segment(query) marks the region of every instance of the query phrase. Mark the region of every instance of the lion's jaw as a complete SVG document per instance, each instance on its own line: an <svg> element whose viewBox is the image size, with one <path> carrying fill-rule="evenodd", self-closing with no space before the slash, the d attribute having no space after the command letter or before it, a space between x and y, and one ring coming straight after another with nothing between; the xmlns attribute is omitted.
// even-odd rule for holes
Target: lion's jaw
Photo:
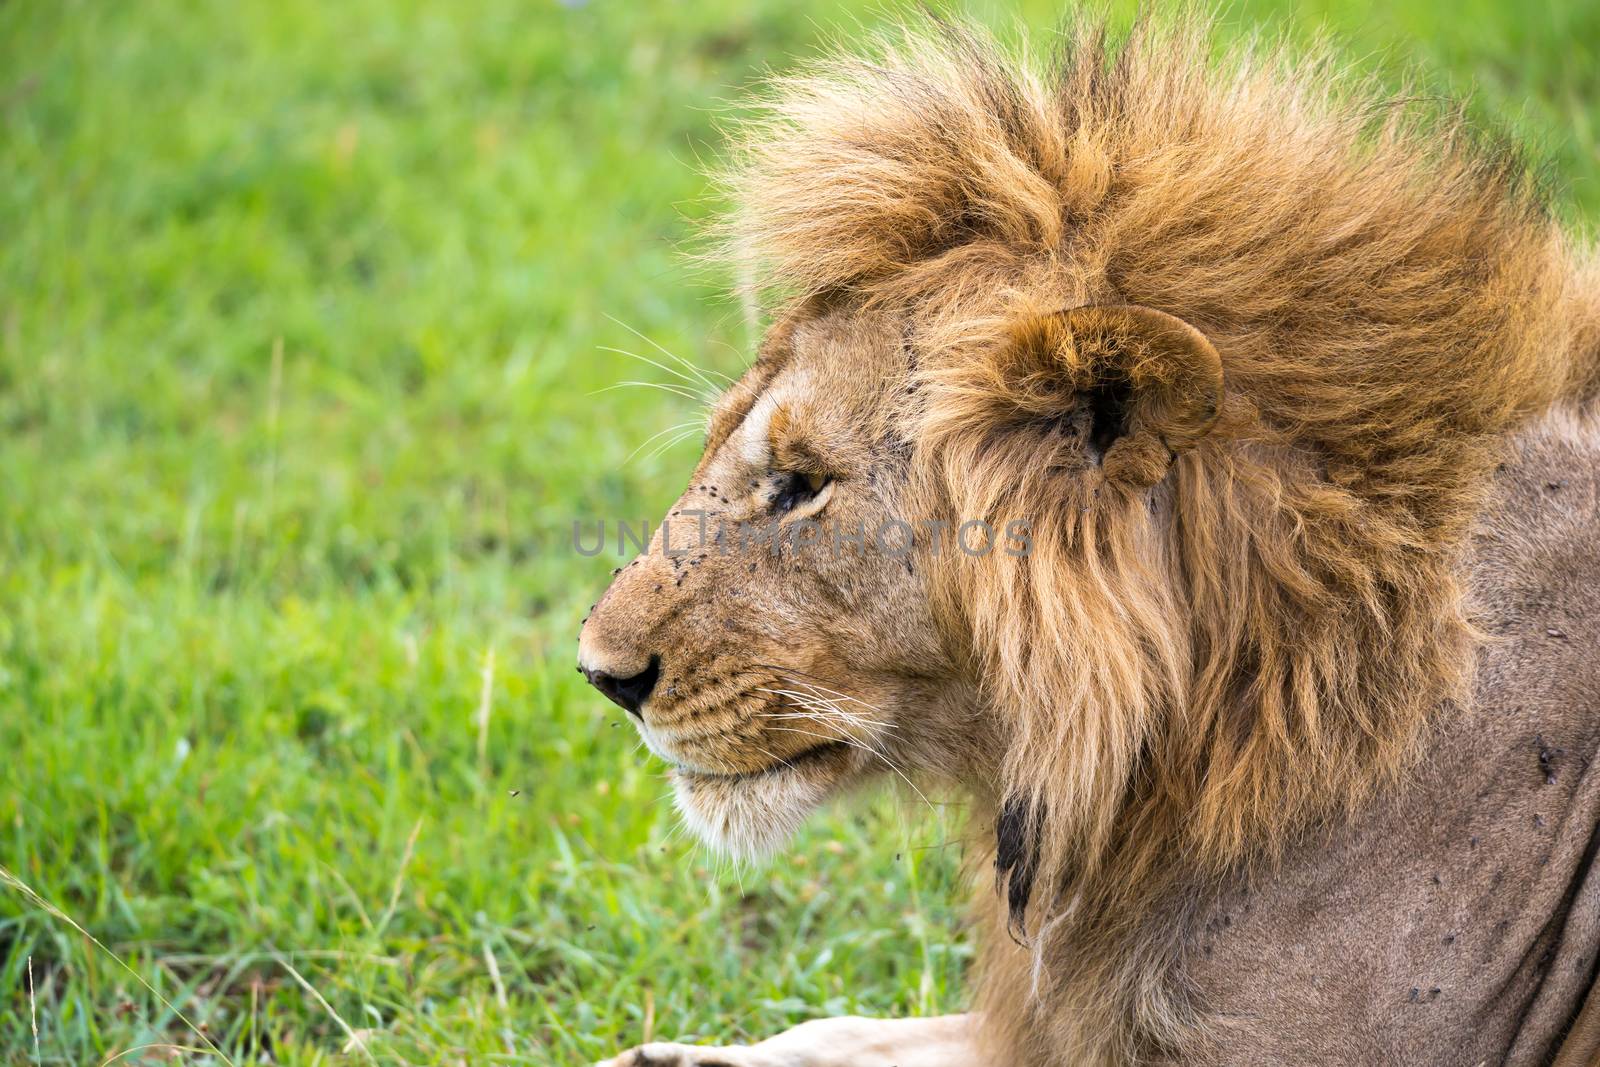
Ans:
<svg viewBox="0 0 1600 1067"><path fill-rule="evenodd" d="M688 827L702 841L723 854L745 859L766 858L781 849L816 809L872 771L862 750L844 742L823 742L817 746L763 770L743 775L709 774L679 766L672 773L676 806Z"/></svg>

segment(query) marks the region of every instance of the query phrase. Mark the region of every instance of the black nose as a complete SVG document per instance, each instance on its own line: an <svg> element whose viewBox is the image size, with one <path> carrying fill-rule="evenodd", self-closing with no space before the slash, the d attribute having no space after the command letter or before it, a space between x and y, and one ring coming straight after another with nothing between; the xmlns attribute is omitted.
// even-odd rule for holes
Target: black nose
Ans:
<svg viewBox="0 0 1600 1067"><path fill-rule="evenodd" d="M660 656L652 656L645 670L631 677L621 678L600 670L584 671L586 677L601 693L635 717L641 717L640 710L642 703L648 698L660 675Z"/></svg>

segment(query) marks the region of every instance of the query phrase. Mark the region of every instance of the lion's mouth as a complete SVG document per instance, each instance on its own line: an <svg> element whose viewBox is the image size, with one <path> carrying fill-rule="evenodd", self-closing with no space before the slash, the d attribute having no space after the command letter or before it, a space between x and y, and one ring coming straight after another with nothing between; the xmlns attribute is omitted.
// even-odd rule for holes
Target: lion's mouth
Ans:
<svg viewBox="0 0 1600 1067"><path fill-rule="evenodd" d="M679 775L687 779L713 782L734 783L758 780L797 770L804 766L820 762L837 753L842 754L851 747L847 742L835 740L820 743L778 760L764 767L752 771L734 772L710 772L695 768L679 765L675 768Z"/></svg>

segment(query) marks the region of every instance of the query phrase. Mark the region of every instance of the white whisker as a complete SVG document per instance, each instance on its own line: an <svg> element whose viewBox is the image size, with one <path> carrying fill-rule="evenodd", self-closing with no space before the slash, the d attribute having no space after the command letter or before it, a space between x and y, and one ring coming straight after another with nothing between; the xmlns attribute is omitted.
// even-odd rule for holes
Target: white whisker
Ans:
<svg viewBox="0 0 1600 1067"><path fill-rule="evenodd" d="M903 771L878 750L867 746L852 738L820 734L788 727L770 727L774 731L795 733L816 738L821 740L842 743L861 750L881 761L886 767L900 778L922 801L936 818L938 813L927 797Z"/></svg>
<svg viewBox="0 0 1600 1067"><path fill-rule="evenodd" d="M669 350L649 336L613 316L606 315L615 323L632 333L664 355L680 364L712 389L719 391L726 387L715 382L703 368ZM733 384L733 379L716 371L729 384Z"/></svg>
<svg viewBox="0 0 1600 1067"><path fill-rule="evenodd" d="M630 461L652 442L667 435L681 432L691 428L698 428L701 424L698 419L674 425L661 430L642 441L624 461L624 465Z"/></svg>
<svg viewBox="0 0 1600 1067"><path fill-rule="evenodd" d="M685 382L691 387L698 387L706 383L702 380L692 377L673 367L668 366L641 354L611 346L599 345L596 349L625 356L642 362L680 379Z"/></svg>
<svg viewBox="0 0 1600 1067"><path fill-rule="evenodd" d="M874 726L879 725L863 719L853 719L837 714L820 714L808 711L789 714L782 714L768 713L765 717L777 719L816 719L823 718L834 719L855 725ZM830 709L822 709L826 711Z"/></svg>
<svg viewBox="0 0 1600 1067"><path fill-rule="evenodd" d="M595 395L631 386L650 388L661 390L697 403L709 402L710 398L702 394L691 391L688 387L672 383L664 383L639 380L626 380L592 391L589 395Z"/></svg>
<svg viewBox="0 0 1600 1067"><path fill-rule="evenodd" d="M701 432L698 424L694 427L683 431L654 448L644 457L647 462L656 458L677 445L692 439Z"/></svg>
<svg viewBox="0 0 1600 1067"><path fill-rule="evenodd" d="M834 717L857 726L875 729L898 729L896 724L875 720L841 708L826 698L802 693L792 690L757 687L757 691L788 697L804 708L824 710Z"/></svg>
<svg viewBox="0 0 1600 1067"><path fill-rule="evenodd" d="M795 714L793 718L806 718L817 722L841 724L861 731L872 732L875 725L864 720L852 718L840 714L835 710L825 706L799 704L795 705L808 710Z"/></svg>
<svg viewBox="0 0 1600 1067"><path fill-rule="evenodd" d="M814 711L825 711L832 717L844 721L853 721L851 717L823 698L815 697L789 690L767 689L757 687L759 691L788 698L793 704Z"/></svg>
<svg viewBox="0 0 1600 1067"><path fill-rule="evenodd" d="M883 709L867 702L855 696L837 691L809 680L804 680L796 675L806 674L795 669L774 664L756 664L756 666L775 671L791 683L820 692L830 694L835 697L859 704L881 714Z"/></svg>
<svg viewBox="0 0 1600 1067"><path fill-rule="evenodd" d="M787 680L793 683L812 690L828 694L834 698L848 701L862 706L876 712L882 713L882 709L857 697L842 693L814 683L791 677Z"/></svg>

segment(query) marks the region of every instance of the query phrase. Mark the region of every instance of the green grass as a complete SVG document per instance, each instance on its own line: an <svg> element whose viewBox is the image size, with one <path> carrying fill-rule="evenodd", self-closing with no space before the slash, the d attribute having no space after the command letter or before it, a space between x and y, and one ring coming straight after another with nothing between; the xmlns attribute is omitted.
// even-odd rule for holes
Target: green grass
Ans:
<svg viewBox="0 0 1600 1067"><path fill-rule="evenodd" d="M968 950L959 926L958 813L884 797L828 815L771 870L730 870L675 832L660 768L573 670L576 624L616 563L566 549L575 516L654 516L676 493L694 445L626 460L650 435L694 416L689 404L656 389L597 390L623 379L664 376L599 346L645 349L614 317L695 360L730 370L752 349L737 308L678 254L708 203L699 164L720 152L715 119L761 71L814 51L833 27L882 12L776 0L562 5L536 0L236 4L11 0L0 17L0 863L100 939L122 964L16 889L0 884L0 1063L95 1064L144 1042L203 1043L163 1005L168 1000L239 1064L345 1062L343 1025L370 1031L378 1062L583 1064L646 1035L744 1039L826 1012L930 1013L959 1007ZM1396 4L1377 17L1355 0L1285 7L1249 2L1230 8L1229 32L1282 28L1304 40L1326 21L1357 63L1389 77L1418 65L1425 86L1475 92L1475 112L1533 146L1572 221L1600 218L1600 10L1582 0L1534 9L1513 0ZM1055 5L977 6L987 20L1050 26Z"/></svg>

